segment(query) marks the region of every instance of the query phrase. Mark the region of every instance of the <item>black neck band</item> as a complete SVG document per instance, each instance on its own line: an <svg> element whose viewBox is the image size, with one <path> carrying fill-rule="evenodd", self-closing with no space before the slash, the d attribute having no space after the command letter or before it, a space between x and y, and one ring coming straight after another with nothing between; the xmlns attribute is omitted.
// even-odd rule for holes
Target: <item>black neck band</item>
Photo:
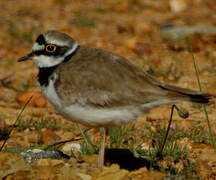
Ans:
<svg viewBox="0 0 216 180"><path fill-rule="evenodd" d="M38 79L38 80L40 84L40 86L48 86L49 82L49 77L53 72L61 63L59 64L51 67L49 67L39 68ZM64 61L62 63L64 63L70 60L73 55L75 55L80 46L78 46L72 53L65 57Z"/></svg>

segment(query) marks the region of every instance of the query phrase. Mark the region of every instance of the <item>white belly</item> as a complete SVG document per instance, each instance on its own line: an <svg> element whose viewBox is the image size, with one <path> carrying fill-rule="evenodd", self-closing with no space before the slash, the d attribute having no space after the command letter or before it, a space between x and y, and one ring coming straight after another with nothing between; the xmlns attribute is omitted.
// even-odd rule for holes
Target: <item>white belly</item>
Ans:
<svg viewBox="0 0 216 180"><path fill-rule="evenodd" d="M54 87L54 81L50 80L48 86L46 87L42 86L41 88L42 92L52 105L65 117L69 120L75 122L90 126L96 127L107 126L119 126L126 123L130 122L136 119L139 114L141 113L138 109L127 106L128 107L116 108L96 108L88 106L84 106L77 103L72 104L68 106L63 105Z"/></svg>
<svg viewBox="0 0 216 180"><path fill-rule="evenodd" d="M68 106L64 105L61 101L61 100L57 94L55 89L54 86L54 81L56 80L50 80L49 83L50 84L46 87L42 86L41 88L42 92L52 105L65 117L69 120L75 122L94 127L113 126L119 126L130 122L136 119L140 114L144 112L148 112L148 110L159 105L178 102L177 100L159 99L152 102L147 103L140 105L140 107L127 106L115 108L97 108L91 107L87 105L86 106L75 103Z"/></svg>

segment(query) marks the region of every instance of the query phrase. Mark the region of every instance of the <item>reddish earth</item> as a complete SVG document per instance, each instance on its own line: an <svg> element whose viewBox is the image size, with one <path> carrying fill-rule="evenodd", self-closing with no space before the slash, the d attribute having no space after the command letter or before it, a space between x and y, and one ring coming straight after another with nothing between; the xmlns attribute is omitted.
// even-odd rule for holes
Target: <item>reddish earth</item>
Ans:
<svg viewBox="0 0 216 180"><path fill-rule="evenodd" d="M18 63L17 59L31 50L32 43L38 34L50 29L60 30L73 36L81 45L102 48L121 55L127 58L133 63L141 67L160 80L167 83L198 90L196 77L191 54L188 49L192 50L200 72L200 78L203 91L216 94L216 32L208 34L199 31L188 35L183 34L183 38L175 40L165 37L162 32L169 25L176 27L190 27L201 25L207 29L216 25L216 2L209 0L200 1L196 0L189 1L183 0L152 1L130 0L126 1L114 0L108 0L104 1L96 0L91 1L87 0L74 1L64 0L24 1L0 1L0 22L1 26L0 35L0 127L7 130L11 128L25 102L34 94L33 98L21 116L19 129L15 128L0 155L0 177L7 179L23 179L68 179L161 179L166 176L166 172L148 171L145 167L131 172L121 169L116 164L106 167L102 173L93 167L96 162L96 155L83 155L84 163L80 165L74 157L69 160L56 160L42 159L33 164L26 164L20 155L8 153L7 148L21 148L35 144L37 141L43 145L57 141L69 139L79 134L79 130L74 124L63 119L40 93L37 83L37 70L32 62ZM203 179L216 177L216 171L215 167L216 155L210 141L196 144L190 139L184 139L177 143L188 146L188 152L192 160L196 160L198 171L197 177ZM173 124L189 131L192 126L200 131L208 131L206 120L202 108L198 108L188 102L178 105L187 109L190 113L189 119L182 119L175 113ZM165 105L152 110L149 114L140 117L136 122L136 126L140 128L149 123L153 130L157 125L166 126L170 115L170 105ZM214 137L216 135L215 122L216 109L215 111L215 103L207 106L207 108ZM38 129L34 128L42 119L49 120L40 132L40 138L38 139ZM99 139L97 130L91 130L93 142ZM134 133L134 138L139 138L139 133ZM150 144L148 139L142 143ZM167 166L162 161L161 166ZM78 144L84 141L79 139ZM0 140L0 145L4 142Z"/></svg>

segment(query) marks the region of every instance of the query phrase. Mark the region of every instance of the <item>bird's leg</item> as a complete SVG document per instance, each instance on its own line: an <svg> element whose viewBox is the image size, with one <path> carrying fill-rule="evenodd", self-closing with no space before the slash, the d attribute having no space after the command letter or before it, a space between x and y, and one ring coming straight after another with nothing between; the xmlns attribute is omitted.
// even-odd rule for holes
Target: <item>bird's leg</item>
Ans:
<svg viewBox="0 0 216 180"><path fill-rule="evenodd" d="M99 153L97 161L97 167L101 170L103 170L104 162L105 147L106 139L106 132L105 128L100 128L101 142Z"/></svg>

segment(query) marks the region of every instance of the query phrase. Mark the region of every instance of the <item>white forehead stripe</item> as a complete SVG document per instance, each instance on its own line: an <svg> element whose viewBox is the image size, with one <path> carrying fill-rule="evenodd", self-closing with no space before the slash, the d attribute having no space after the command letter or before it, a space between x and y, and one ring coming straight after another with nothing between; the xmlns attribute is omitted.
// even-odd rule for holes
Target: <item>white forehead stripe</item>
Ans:
<svg viewBox="0 0 216 180"><path fill-rule="evenodd" d="M75 42L73 46L64 56L65 57L71 54L77 50L78 46L79 45Z"/></svg>
<svg viewBox="0 0 216 180"><path fill-rule="evenodd" d="M53 38L54 39L48 38L50 39L46 38L46 43L49 44L54 44L60 46L65 46L65 43L63 41L59 41Z"/></svg>
<svg viewBox="0 0 216 180"><path fill-rule="evenodd" d="M41 45L36 42L35 42L32 49L34 50L32 51L36 51L43 50L45 47L45 45Z"/></svg>

